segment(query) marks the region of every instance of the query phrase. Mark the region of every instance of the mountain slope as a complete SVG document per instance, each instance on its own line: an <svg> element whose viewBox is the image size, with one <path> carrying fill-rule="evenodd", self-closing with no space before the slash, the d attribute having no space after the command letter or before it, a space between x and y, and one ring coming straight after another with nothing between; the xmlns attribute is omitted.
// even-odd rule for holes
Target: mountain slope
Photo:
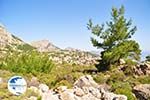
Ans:
<svg viewBox="0 0 150 100"><path fill-rule="evenodd" d="M35 47L38 51L43 52L57 51L58 51L61 49L57 47L51 43L47 40L41 40L37 41L31 42L31 46Z"/></svg>

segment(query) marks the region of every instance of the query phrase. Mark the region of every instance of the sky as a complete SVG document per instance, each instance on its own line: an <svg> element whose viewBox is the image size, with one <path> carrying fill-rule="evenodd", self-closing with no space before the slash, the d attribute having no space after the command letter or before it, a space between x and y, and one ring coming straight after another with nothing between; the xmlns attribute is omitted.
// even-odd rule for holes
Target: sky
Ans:
<svg viewBox="0 0 150 100"><path fill-rule="evenodd" d="M61 48L71 47L84 50L97 50L97 49L93 47L90 41L90 37L92 36L90 32L87 28L86 26L88 22L89 19L92 19L95 24L100 24L105 23L105 22L110 20L110 15L111 9L112 7L116 7L118 8L122 5L124 5L126 11L125 12L125 17L129 19L131 18L133 21L133 25L136 25L138 30L137 31L134 35L133 38L134 39L139 43L142 50L145 51L149 51L150 53L150 0L0 0L0 23L4 24L8 31L15 35L19 37L23 40L29 43L29 42L39 40L46 39L53 43L55 45Z"/></svg>

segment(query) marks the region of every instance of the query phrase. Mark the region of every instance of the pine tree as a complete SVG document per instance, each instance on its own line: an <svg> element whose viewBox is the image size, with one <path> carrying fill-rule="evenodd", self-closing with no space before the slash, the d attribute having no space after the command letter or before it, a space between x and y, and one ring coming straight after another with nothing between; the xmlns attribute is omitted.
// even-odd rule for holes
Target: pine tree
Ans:
<svg viewBox="0 0 150 100"><path fill-rule="evenodd" d="M147 56L146 57L146 61L150 61L150 55L149 55Z"/></svg>
<svg viewBox="0 0 150 100"><path fill-rule="evenodd" d="M128 20L124 17L124 13L125 11L123 6L120 6L122 7L118 9L113 7L112 9L111 16L111 20L108 22L106 22L107 27L104 27L104 24L100 25L99 24L95 25L94 26L91 19L90 19L88 24L87 25L87 29L88 27L89 31L90 29L92 34L99 38L99 40L95 39L96 38L91 37L91 41L94 47L96 47L103 50L101 53L101 58L102 58L99 64L96 66L98 69L99 70L109 69L111 65L116 64L118 63L120 59L129 59L127 58L138 60L140 59L140 55L141 49L140 51L139 46L137 42L133 40L131 40L132 34L133 36L136 30L137 30L136 26L132 27L132 19Z"/></svg>

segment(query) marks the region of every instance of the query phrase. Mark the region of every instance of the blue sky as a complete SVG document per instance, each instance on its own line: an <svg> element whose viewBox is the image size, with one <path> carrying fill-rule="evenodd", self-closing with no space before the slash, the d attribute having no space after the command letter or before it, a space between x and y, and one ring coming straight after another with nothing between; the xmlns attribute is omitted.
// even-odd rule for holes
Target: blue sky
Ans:
<svg viewBox="0 0 150 100"><path fill-rule="evenodd" d="M25 41L28 42L44 39L47 39L54 44L59 47L63 48L68 47L72 47L85 50L96 50L92 45L90 41L90 37L91 35L90 31L87 30L86 25L89 19L92 18L94 23L98 23L100 24L105 22L109 20L110 18L110 13L112 6L119 7L124 4L126 10L126 14L125 14L127 18L132 18L133 22L133 24L137 26L138 30L132 38L138 41L143 51L150 51L150 44L149 46L150 40L150 0L0 0L0 22L4 24L7 27L8 31L19 37Z"/></svg>

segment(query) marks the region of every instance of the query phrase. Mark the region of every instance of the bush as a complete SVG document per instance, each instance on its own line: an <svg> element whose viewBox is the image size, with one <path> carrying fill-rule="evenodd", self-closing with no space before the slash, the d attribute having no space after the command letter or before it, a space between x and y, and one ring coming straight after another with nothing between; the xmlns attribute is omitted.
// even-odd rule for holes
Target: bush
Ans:
<svg viewBox="0 0 150 100"><path fill-rule="evenodd" d="M35 48L28 44L21 44L23 45L19 45L16 47L20 50L27 51L34 50Z"/></svg>
<svg viewBox="0 0 150 100"><path fill-rule="evenodd" d="M132 92L132 88L128 82L125 82L117 81L112 83L111 82L112 90L113 92L117 94L122 94L127 96L128 100L136 100L136 98L134 96Z"/></svg>
<svg viewBox="0 0 150 100"><path fill-rule="evenodd" d="M150 61L150 55L149 55L147 56L146 57L146 61Z"/></svg>
<svg viewBox="0 0 150 100"><path fill-rule="evenodd" d="M37 75L35 74L42 73L50 73L52 69L54 66L53 62L50 59L49 61L49 57L46 55L42 53L40 53L36 51L29 51L27 52L21 52L23 53L17 52L13 52L12 54L8 54L5 58L4 62L2 63L2 67L0 67L2 69L11 70L9 71L20 73L31 73Z"/></svg>

